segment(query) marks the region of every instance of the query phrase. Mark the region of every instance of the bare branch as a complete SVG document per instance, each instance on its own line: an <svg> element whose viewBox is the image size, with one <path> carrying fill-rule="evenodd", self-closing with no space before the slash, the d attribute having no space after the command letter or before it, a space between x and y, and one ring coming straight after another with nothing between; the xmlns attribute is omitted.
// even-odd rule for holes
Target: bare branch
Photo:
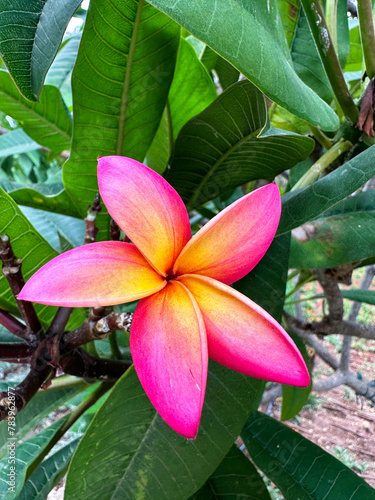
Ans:
<svg viewBox="0 0 375 500"><path fill-rule="evenodd" d="M84 220L86 227L86 231L84 239L84 244L96 242L95 241L98 230L95 224L96 218L101 209L99 193L95 197L92 207L90 204L87 210L87 216Z"/></svg>
<svg viewBox="0 0 375 500"><path fill-rule="evenodd" d="M22 343L15 343L0 343L0 361L3 361L13 363L26 363L30 362L33 351L32 347L26 344Z"/></svg>

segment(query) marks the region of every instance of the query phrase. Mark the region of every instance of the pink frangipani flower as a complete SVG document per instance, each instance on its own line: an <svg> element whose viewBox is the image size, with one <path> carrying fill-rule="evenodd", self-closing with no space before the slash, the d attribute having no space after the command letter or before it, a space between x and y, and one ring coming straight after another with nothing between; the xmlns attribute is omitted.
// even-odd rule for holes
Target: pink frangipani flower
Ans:
<svg viewBox="0 0 375 500"><path fill-rule="evenodd" d="M208 356L227 367L251 376L291 385L304 386L309 385L309 374L301 354L283 328L264 310L245 296L228 286L250 272L266 252L276 232L281 212L280 196L276 184L269 184L239 199L216 216L192 237L187 211L177 192L158 174L135 160L116 156L99 158L98 173L100 195L110 214L133 244L118 241L98 242L73 249L53 259L34 274L21 291L18 298L44 304L72 307L89 307L113 305L140 299L134 314L130 337L130 347L135 368L141 383L153 404L162 417L175 431L188 438L194 438L197 434L204 398L207 374Z"/></svg>

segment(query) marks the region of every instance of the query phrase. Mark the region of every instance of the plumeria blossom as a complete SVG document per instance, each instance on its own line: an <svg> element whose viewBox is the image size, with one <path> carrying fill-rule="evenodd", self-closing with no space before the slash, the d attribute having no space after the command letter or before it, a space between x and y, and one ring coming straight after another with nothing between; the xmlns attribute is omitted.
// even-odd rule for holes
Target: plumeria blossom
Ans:
<svg viewBox="0 0 375 500"><path fill-rule="evenodd" d="M140 299L134 314L130 336L130 347L135 368L143 387L160 415L175 431L190 439L197 434L204 399L209 357L229 368L251 376L291 385L304 386L309 385L309 375L301 354L283 328L264 310L245 296L228 286L250 272L264 255L274 236L279 222L281 205L277 184L269 184L239 199L217 215L192 237L187 211L177 192L158 174L135 160L116 156L99 158L98 175L100 195L110 214L132 243L116 241L98 242L73 249L53 259L32 276L17 298L44 304L72 307L89 307L113 305Z"/></svg>

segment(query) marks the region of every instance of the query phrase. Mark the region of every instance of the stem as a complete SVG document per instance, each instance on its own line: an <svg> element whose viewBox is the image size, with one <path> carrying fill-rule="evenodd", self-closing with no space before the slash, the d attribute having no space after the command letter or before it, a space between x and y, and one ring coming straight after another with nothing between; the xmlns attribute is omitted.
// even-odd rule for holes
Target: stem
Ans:
<svg viewBox="0 0 375 500"><path fill-rule="evenodd" d="M358 115L358 110L347 87L339 61L326 23L322 7L319 0L301 0L305 11L312 34L328 78L331 84L333 91L340 106L347 120L353 124L357 123Z"/></svg>
<svg viewBox="0 0 375 500"><path fill-rule="evenodd" d="M371 0L358 0L357 5L362 46L364 56L367 75L371 79L375 77L375 39Z"/></svg>
<svg viewBox="0 0 375 500"><path fill-rule="evenodd" d="M30 361L33 351L32 347L27 345L23 343L0 343L0 360L3 361L13 363L27 363Z"/></svg>
<svg viewBox="0 0 375 500"><path fill-rule="evenodd" d="M103 383L98 387L98 389L88 396L83 402L78 405L76 409L69 414L62 425L57 431L47 446L28 469L26 480L30 477L33 472L39 465L45 457L55 445L77 420L106 393L113 384Z"/></svg>
<svg viewBox="0 0 375 500"><path fill-rule="evenodd" d="M310 168L299 180L293 187L291 190L292 191L306 187L316 180L319 175L335 160L344 152L351 148L353 146L351 142L340 138L340 141L330 148L317 162L313 164Z"/></svg>
<svg viewBox="0 0 375 500"><path fill-rule="evenodd" d="M25 325L21 323L21 322L6 311L0 309L0 324L2 325L10 332L14 335L25 340L28 340L28 336Z"/></svg>
<svg viewBox="0 0 375 500"><path fill-rule="evenodd" d="M309 124L309 126L314 137L325 149L329 150L333 145L332 140L323 133L319 127L315 127Z"/></svg>
<svg viewBox="0 0 375 500"><path fill-rule="evenodd" d="M46 335L51 336L55 335L64 331L65 327L68 322L71 315L73 311L73 308L67 307L60 307L57 311L47 331Z"/></svg>

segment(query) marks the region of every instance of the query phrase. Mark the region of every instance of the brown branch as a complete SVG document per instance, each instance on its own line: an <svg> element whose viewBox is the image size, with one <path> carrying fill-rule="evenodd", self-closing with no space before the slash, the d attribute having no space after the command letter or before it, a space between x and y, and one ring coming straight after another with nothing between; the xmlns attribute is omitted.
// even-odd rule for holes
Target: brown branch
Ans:
<svg viewBox="0 0 375 500"><path fill-rule="evenodd" d="M25 335L28 336L28 332L26 330L26 326L20 322L17 318L13 317L9 312L0 309L0 324L2 325L10 332L14 335L26 341Z"/></svg>
<svg viewBox="0 0 375 500"><path fill-rule="evenodd" d="M0 235L0 258L2 262L2 271L8 282L12 292L15 298L22 317L26 325L27 329L23 338L31 344L36 344L39 339L44 335L43 330L32 303L27 301L18 300L17 296L25 284L21 270L22 260L16 257L11 246L10 240L7 235Z"/></svg>
<svg viewBox="0 0 375 500"><path fill-rule="evenodd" d="M59 307L46 333L46 336L52 336L63 332L66 326L73 311L73 308L67 307Z"/></svg>
<svg viewBox="0 0 375 500"><path fill-rule="evenodd" d="M63 362L63 369L65 373L88 379L99 380L114 381L121 377L125 372L128 369L132 366L132 362L113 360L91 356L82 349L78 349L67 355Z"/></svg>
<svg viewBox="0 0 375 500"><path fill-rule="evenodd" d="M110 231L111 239L115 241L119 241L120 239L121 232L119 227L115 221L113 220L115 219L111 219L110 224Z"/></svg>
<svg viewBox="0 0 375 500"><path fill-rule="evenodd" d="M86 231L84 239L84 243L86 244L95 242L96 236L98 232L98 229L95 224L96 218L101 209L99 193L95 197L92 207L90 204L87 209L87 216L84 220L86 227Z"/></svg>
<svg viewBox="0 0 375 500"><path fill-rule="evenodd" d="M344 309L343 306L343 300L341 292L336 279L332 274L330 269L323 270L315 270L313 273L318 280L321 285L323 289L328 303L329 309L329 316L325 319L331 325L336 325L342 321Z"/></svg>
<svg viewBox="0 0 375 500"><path fill-rule="evenodd" d="M32 347L26 344L22 343L0 343L0 361L3 361L13 363L26 363L30 362L33 351Z"/></svg>

